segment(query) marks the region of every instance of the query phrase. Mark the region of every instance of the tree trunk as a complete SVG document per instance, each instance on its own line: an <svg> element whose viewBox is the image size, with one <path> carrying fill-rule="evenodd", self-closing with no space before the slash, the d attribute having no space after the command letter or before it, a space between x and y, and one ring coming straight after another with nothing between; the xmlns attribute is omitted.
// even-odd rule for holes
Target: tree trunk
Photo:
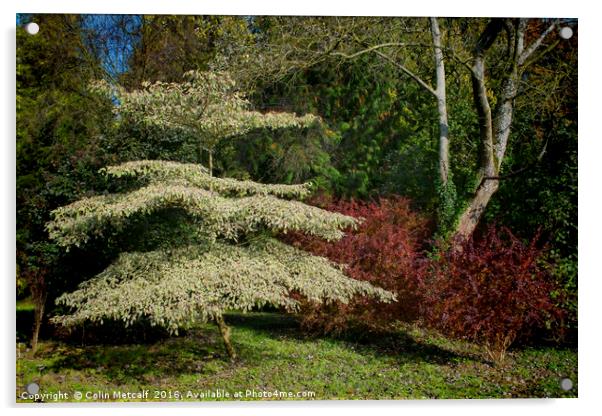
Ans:
<svg viewBox="0 0 602 416"><path fill-rule="evenodd" d="M38 298L34 300L35 304L34 315L34 324L31 343L31 352L34 356L38 347L39 334L43 320L45 307L46 295L45 293L40 294Z"/></svg>
<svg viewBox="0 0 602 416"><path fill-rule="evenodd" d="M485 179L482 184L478 189L465 210L460 217L456 230L455 236L462 240L469 238L474 231L486 207L494 193L496 192L499 186L499 180L489 180Z"/></svg>
<svg viewBox="0 0 602 416"><path fill-rule="evenodd" d="M208 158L207 162L207 167L209 175L212 176L213 164L213 148L210 148L203 146L201 142L199 140L198 149L198 162L203 168L204 166L204 152L207 152Z"/></svg>
<svg viewBox="0 0 602 416"><path fill-rule="evenodd" d="M504 158L512 125L514 108L514 100L517 94L518 74L516 66L505 80L502 85L501 99L497 109L494 127L495 147L495 152L497 164L495 169L499 172Z"/></svg>
<svg viewBox="0 0 602 416"><path fill-rule="evenodd" d="M485 72L483 56L477 56L474 60L472 78L475 106L479 117L480 133L480 155L479 170L477 176L479 183L474 195L461 215L456 228L454 238L461 241L472 235L484 211L492 196L497 190L499 186L498 180L485 179L497 175L497 164L495 160L492 116L484 78Z"/></svg>
<svg viewBox="0 0 602 416"><path fill-rule="evenodd" d="M226 324L224 320L222 315L215 316L215 321L219 329L224 342L225 347L231 361L236 360L237 356L232 344L231 345L230 336L231 330Z"/></svg>
<svg viewBox="0 0 602 416"><path fill-rule="evenodd" d="M430 19L432 39L433 39L435 66L436 70L436 93L437 107L439 118L439 172L441 184L444 188L447 184L449 179L449 129L446 98L446 82L444 61L442 49L441 36L437 18L433 17Z"/></svg>
<svg viewBox="0 0 602 416"><path fill-rule="evenodd" d="M496 161L495 146L492 113L487 93L485 62L485 54L495 41L502 28L502 19L492 19L486 27L478 40L473 53L473 62L471 70L471 77L474 103L478 116L480 132L480 157L477 178L479 185L473 197L469 200L466 208L460 216L454 236L458 243L472 235L484 211L492 196L497 190L499 186L498 180L488 179L497 175L499 165Z"/></svg>
<svg viewBox="0 0 602 416"><path fill-rule="evenodd" d="M517 83L518 73L515 67L503 82L502 92L494 121L492 123L491 112L486 95L485 83L473 78L475 95L475 101L479 103L479 117L481 121L481 159L478 179L480 183L477 191L460 217L455 236L464 239L472 234L492 196L499 189L499 179L493 179L499 175L508 142L513 115L513 101L517 92ZM476 74L484 78L484 67L479 67Z"/></svg>

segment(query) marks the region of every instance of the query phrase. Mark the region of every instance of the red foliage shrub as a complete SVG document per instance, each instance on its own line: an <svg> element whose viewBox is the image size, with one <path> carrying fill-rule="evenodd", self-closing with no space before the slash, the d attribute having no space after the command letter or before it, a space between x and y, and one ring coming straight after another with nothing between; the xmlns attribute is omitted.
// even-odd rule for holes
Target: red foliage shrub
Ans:
<svg viewBox="0 0 602 416"><path fill-rule="evenodd" d="M534 331L561 317L561 312L551 297L554 287L553 279L547 268L540 264L543 250L536 246L537 236L527 245L517 238L507 229L490 226L480 238L461 243L431 261L427 277L422 282L424 297L422 307L423 316L427 323L447 335L472 341L483 345L493 362L502 362L507 349L515 340L528 337Z"/></svg>
<svg viewBox="0 0 602 416"><path fill-rule="evenodd" d="M415 264L423 244L429 234L429 221L412 210L408 199L397 197L385 199L370 203L360 202L354 200L333 202L321 197L310 202L328 210L365 219L356 231L348 233L343 239L335 243L327 242L301 234L292 234L283 237L288 243L331 260L348 265L347 274L353 278L366 281L397 293L398 302L386 304L367 299L359 298L347 305L339 304L319 306L305 303L302 310L302 326L306 329L322 332L340 332L358 324L365 328L380 329L397 320L411 321L418 317L420 303L418 291L419 287Z"/></svg>
<svg viewBox="0 0 602 416"><path fill-rule="evenodd" d="M544 263L544 250L537 245L538 235L527 245L505 228L489 227L482 235L454 245L452 249L440 249L437 255L428 256L425 244L429 235L429 222L411 209L408 199L396 197L371 203L314 199L312 203L326 209L365 219L357 230L349 233L340 242L330 243L301 234L282 236L290 244L348 266L346 272L352 278L367 281L396 293L399 302L386 304L359 297L349 304L317 305L305 302L302 307L301 324L306 330L337 333L353 327L376 330L383 330L396 321L416 321L438 330L448 336L464 339L483 345L489 356L495 362L502 361L509 346L517 340L525 340L536 331L562 319L563 313L558 306L560 300L551 298L557 290L550 268Z"/></svg>

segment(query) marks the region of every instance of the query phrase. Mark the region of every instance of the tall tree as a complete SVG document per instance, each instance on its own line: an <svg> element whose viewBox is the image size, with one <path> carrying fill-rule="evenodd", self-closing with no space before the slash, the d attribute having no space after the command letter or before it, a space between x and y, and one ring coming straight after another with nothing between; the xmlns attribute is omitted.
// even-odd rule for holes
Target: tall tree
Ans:
<svg viewBox="0 0 602 416"><path fill-rule="evenodd" d="M75 15L19 15L20 22L36 21L40 27L40 32L32 36L21 27L17 27L16 162L17 261L19 274L18 279L25 280L35 305L35 320L31 342L34 353L42 323L48 291L56 288L55 276L60 265L59 256L55 245L49 241L44 227L51 210L80 196L82 192L98 185L91 173L106 163L107 154L101 143L101 131L111 120L110 102L86 93L87 82L104 74L100 60L87 46L83 33L83 17Z"/></svg>
<svg viewBox="0 0 602 416"><path fill-rule="evenodd" d="M471 78L473 87L474 105L479 116L480 136L480 157L477 176L477 187L473 197L469 200L466 209L461 213L456 230L456 236L466 238L472 234L491 198L498 189L505 154L510 136L514 113L514 101L517 95L521 78L530 64L536 59L534 54L544 41L557 27L557 22L553 22L540 32L536 38L527 43L527 29L530 23L529 19L492 19L483 30L476 43L472 52ZM489 95L490 88L486 71L486 57L489 50L499 37L504 30L508 47L504 73L500 77L500 89L495 97L497 102L494 112L492 112ZM538 22L530 22L536 26Z"/></svg>
<svg viewBox="0 0 602 416"><path fill-rule="evenodd" d="M434 98L439 116L439 181L443 191L439 203L451 205L451 217L442 222L450 225L452 233L463 238L472 234L492 196L497 190L513 119L514 103L522 77L528 67L542 56L535 51L547 52L557 44L550 41L557 26L556 22L547 23L541 30L543 21L536 19L494 19L489 22L482 19L446 19L448 30L440 30L438 19L430 18L430 38L426 37L422 19L323 18L272 18L263 27L272 31L271 37L260 34L261 59L254 58L263 73L243 67L242 76L248 79L259 77L271 77L281 79L293 71L299 71L333 58L354 59L367 54L373 55L398 69L405 78L415 83ZM446 61L454 64L455 69L468 70L473 92L473 109L478 115L480 132L478 140L480 149L475 176L476 184L472 195L457 203L450 173L451 167L449 146L446 91ZM421 61L419 52L429 49L433 52L434 67L427 68ZM486 56L496 59L496 71L486 71ZM428 78L435 78L436 88L431 87ZM495 102L493 111L490 101Z"/></svg>
<svg viewBox="0 0 602 416"><path fill-rule="evenodd" d="M250 37L245 18L237 16L220 16L144 15L137 17L136 24L132 31L131 53L128 59L127 70L120 75L120 83L128 89L138 89L144 81L178 82L184 73L192 70L208 71L217 54L227 54L231 45L245 45Z"/></svg>

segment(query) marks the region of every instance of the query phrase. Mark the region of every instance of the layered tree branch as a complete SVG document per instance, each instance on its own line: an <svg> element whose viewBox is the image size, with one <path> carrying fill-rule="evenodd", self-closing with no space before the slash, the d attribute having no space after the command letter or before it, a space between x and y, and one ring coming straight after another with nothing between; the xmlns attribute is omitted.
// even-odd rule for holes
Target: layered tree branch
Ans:
<svg viewBox="0 0 602 416"><path fill-rule="evenodd" d="M290 292L296 292L313 301L347 303L356 295L367 295L387 303L395 300L395 296L390 292L374 286L367 282L348 278L340 267L321 257L315 256L272 239L266 239L248 247L217 243L210 245L193 245L171 250L124 253L112 264L97 276L83 283L74 292L62 294L56 302L71 308L73 313L53 317L53 322L69 326L89 321L102 323L103 319L121 320L129 325L142 318L148 318L153 325L160 325L177 334L179 328L184 327L196 321L206 321L217 318L225 311L231 309L246 311L269 304L293 311L298 310L298 301L290 297Z"/></svg>

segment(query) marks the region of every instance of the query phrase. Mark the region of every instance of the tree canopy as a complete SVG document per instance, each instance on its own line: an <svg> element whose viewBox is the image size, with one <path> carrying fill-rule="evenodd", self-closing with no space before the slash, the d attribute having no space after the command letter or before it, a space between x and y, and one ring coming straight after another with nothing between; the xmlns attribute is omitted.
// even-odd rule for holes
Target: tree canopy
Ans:
<svg viewBox="0 0 602 416"><path fill-rule="evenodd" d="M263 113L251 110L251 104L235 86L235 82L227 72L209 72L189 71L184 74L182 82L143 82L142 89L129 91L122 87L109 85L106 81L100 81L93 84L91 89L103 93L109 96L113 95L118 102L114 110L123 117L127 117L138 123L155 125L164 130L173 129L196 138L200 147L212 153L215 147L221 140L234 136L240 136L254 129L269 129L296 128L309 126L314 123L319 122L319 118L311 114L300 116L284 112L273 112ZM212 160L209 164L209 173L212 174Z"/></svg>
<svg viewBox="0 0 602 416"><path fill-rule="evenodd" d="M298 304L294 297L295 293L315 302L347 302L355 295L371 296L386 302L394 299L393 294L368 283L348 278L342 268L323 258L314 256L280 242L273 237L278 232L300 231L329 240L337 240L343 236L342 230L356 225L357 219L284 198L301 197L307 194L309 185L263 185L258 183L211 177L202 166L159 161L139 161L106 168L105 174L114 178L132 176L144 183L142 187L128 192L85 198L53 211L53 219L48 225L50 236L63 246L82 245L92 236L107 236L109 226L117 230L127 230L127 223L161 210L185 210L189 238L163 241L156 250L124 253L100 274L82 284L78 290L61 295L56 301L74 309L71 313L55 317L53 321L66 325L109 318L121 320L129 324L142 317L149 319L152 324L164 326L172 332L196 320L217 319L226 309L246 310L268 304L294 311Z"/></svg>

